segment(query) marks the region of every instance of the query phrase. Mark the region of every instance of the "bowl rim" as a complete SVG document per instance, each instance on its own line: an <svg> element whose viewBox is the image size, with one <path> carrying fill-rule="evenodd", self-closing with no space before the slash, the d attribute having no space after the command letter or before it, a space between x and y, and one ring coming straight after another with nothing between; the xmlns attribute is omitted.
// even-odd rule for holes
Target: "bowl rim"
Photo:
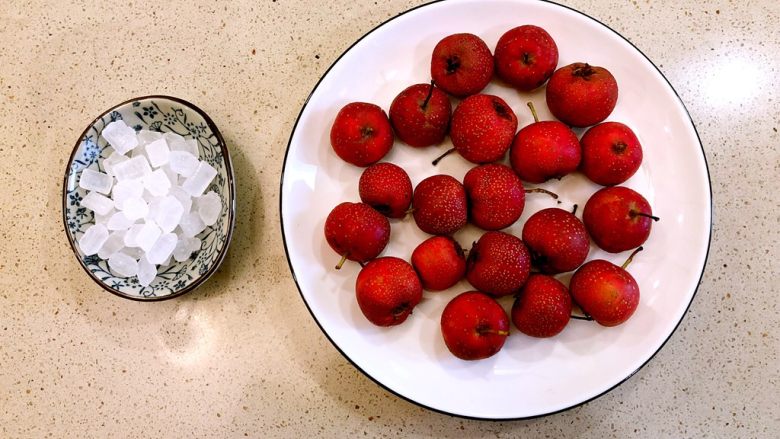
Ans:
<svg viewBox="0 0 780 439"><path fill-rule="evenodd" d="M167 95L151 94L132 98L119 103L101 113L90 122L78 137L66 163L62 187L62 216L65 235L76 258L82 268L96 284L105 290L122 298L142 302L152 302L172 299L192 291L211 277L216 271L225 259L231 241L235 226L236 210L236 197L235 182L232 164L226 142L216 125L206 112L187 100ZM217 139L225 163L229 193L228 202L228 228L225 242L216 259L205 273L185 287L166 296L143 297L129 295L107 285L93 274L85 264L78 252L74 238L68 230L67 219L67 187L73 161L85 135L103 117L121 107L133 102L152 99L172 101L187 107L202 117Z"/></svg>

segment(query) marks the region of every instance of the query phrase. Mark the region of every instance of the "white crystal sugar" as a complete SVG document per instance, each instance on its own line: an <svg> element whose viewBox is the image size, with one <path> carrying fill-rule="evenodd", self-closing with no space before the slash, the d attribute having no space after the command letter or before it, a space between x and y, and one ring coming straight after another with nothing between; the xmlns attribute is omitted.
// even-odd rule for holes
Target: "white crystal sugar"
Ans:
<svg viewBox="0 0 780 439"><path fill-rule="evenodd" d="M195 139L188 139L184 142L186 146L184 150L190 153L197 158L199 158L199 150L198 141Z"/></svg>
<svg viewBox="0 0 780 439"><path fill-rule="evenodd" d="M118 120L105 126L101 134L115 150L120 154L124 154L130 151L138 145L138 140L134 129L125 124L124 120Z"/></svg>
<svg viewBox="0 0 780 439"><path fill-rule="evenodd" d="M191 212L184 215L181 220L179 226L182 231L183 236L188 237L193 237L202 232L206 227L202 220L200 216L197 212Z"/></svg>
<svg viewBox="0 0 780 439"><path fill-rule="evenodd" d="M116 164L112 166L112 171L117 180L121 181L131 179L139 179L150 173L152 171L147 160L142 154Z"/></svg>
<svg viewBox="0 0 780 439"><path fill-rule="evenodd" d="M140 146L146 145L152 142L163 138L163 134L159 132L147 130L140 130L137 134L137 138Z"/></svg>
<svg viewBox="0 0 780 439"><path fill-rule="evenodd" d="M162 169L156 169L156 170L147 175L143 179L143 186L152 196L159 197L167 195L171 187L171 182L166 172Z"/></svg>
<svg viewBox="0 0 780 439"><path fill-rule="evenodd" d="M129 158L124 155L117 153L119 152L113 151L107 158L102 161L102 165L105 170L106 174L113 176L113 166L121 162L128 160Z"/></svg>
<svg viewBox="0 0 780 439"><path fill-rule="evenodd" d="M189 194L194 197L199 196L202 194L217 174L217 171L212 166L202 160L193 174L184 181L182 188Z"/></svg>
<svg viewBox="0 0 780 439"><path fill-rule="evenodd" d="M183 210L185 214L190 212L193 202L192 198L179 186L175 186L170 189L169 194L177 199L181 203Z"/></svg>
<svg viewBox="0 0 780 439"><path fill-rule="evenodd" d="M87 190L91 190L105 194L109 193L113 184L113 179L110 175L89 169L83 169L79 182L80 187Z"/></svg>
<svg viewBox="0 0 780 439"><path fill-rule="evenodd" d="M78 245L86 256L96 255L107 262L113 274L120 277L137 276L139 285L149 286L157 276L159 266L165 267L174 262L184 263L201 249L202 242L198 235L218 220L222 210L222 202L218 194L213 191L203 194L217 174L217 170L200 158L198 141L194 139L186 139L176 134L142 130L137 133L120 120L109 124L104 129L102 135L111 145L107 151L111 154L97 165L106 172L89 169L82 171L78 186L88 191L79 205L94 212L95 224L88 228L78 241Z"/></svg>
<svg viewBox="0 0 780 439"><path fill-rule="evenodd" d="M164 198L160 204L159 209L154 218L155 221L165 234L173 231L179 223L183 214L183 207L179 201L174 197L169 195Z"/></svg>
<svg viewBox="0 0 780 439"><path fill-rule="evenodd" d="M129 228L135 221L129 219L124 213L120 211L113 214L108 221L106 225L107 229L112 231L125 230Z"/></svg>
<svg viewBox="0 0 780 439"><path fill-rule="evenodd" d="M162 233L159 227L153 222L149 222L144 224L135 237L136 246L141 248L144 252L148 252L156 242Z"/></svg>
<svg viewBox="0 0 780 439"><path fill-rule="evenodd" d="M124 237L126 233L123 231L116 231L109 234L108 239L104 243L98 252L98 256L102 259L107 259L111 257L114 253L123 249L124 247Z"/></svg>
<svg viewBox="0 0 780 439"><path fill-rule="evenodd" d="M157 267L153 264L149 262L145 256L140 258L138 262L138 266L137 275L139 284L143 286L147 286L153 281L157 274Z"/></svg>
<svg viewBox="0 0 780 439"><path fill-rule="evenodd" d="M170 169L174 172L184 177L189 177L198 169L199 162L196 156L186 151L170 151L169 157Z"/></svg>
<svg viewBox="0 0 780 439"><path fill-rule="evenodd" d="M124 277L128 277L136 275L138 270L138 262L130 256L122 252L115 253L108 259L108 263L111 270L118 275Z"/></svg>
<svg viewBox="0 0 780 439"><path fill-rule="evenodd" d="M175 261L179 262L183 262L189 259L192 253L190 240L193 238L188 238L184 237L179 239L173 251L173 257Z"/></svg>
<svg viewBox="0 0 780 439"><path fill-rule="evenodd" d="M146 217L149 211L149 207L147 203L144 199L139 197L140 198L131 198L127 200L124 204L123 208L123 212L128 219L134 221Z"/></svg>
<svg viewBox="0 0 780 439"><path fill-rule="evenodd" d="M158 168L168 163L170 151L165 139L161 138L150 143L145 146L146 154L152 167Z"/></svg>
<svg viewBox="0 0 780 439"><path fill-rule="evenodd" d="M138 247L137 242L137 237L145 225L146 224L133 224L125 233L124 231L123 242L124 246L129 247Z"/></svg>
<svg viewBox="0 0 780 439"><path fill-rule="evenodd" d="M214 191L210 191L202 196L197 198L197 203L198 213L201 219L206 226L210 226L216 223L221 211L222 206L220 197Z"/></svg>
<svg viewBox="0 0 780 439"><path fill-rule="evenodd" d="M146 252L146 256L149 262L153 264L162 264L170 257L173 252L178 240L177 235L170 233L166 233L159 237L159 238L151 248Z"/></svg>
<svg viewBox="0 0 780 439"><path fill-rule="evenodd" d="M126 201L130 199L142 197L143 193L143 186L139 180L126 180L116 183L112 192L112 198L116 208L122 210Z"/></svg>
<svg viewBox="0 0 780 439"><path fill-rule="evenodd" d="M99 215L107 215L114 207L114 202L109 198L96 192L89 192L81 201L81 205Z"/></svg>
<svg viewBox="0 0 780 439"><path fill-rule="evenodd" d="M100 224L96 224L87 228L84 234L79 240L78 244L85 256L90 256L98 253L98 252L108 238L109 234L108 229L104 226Z"/></svg>

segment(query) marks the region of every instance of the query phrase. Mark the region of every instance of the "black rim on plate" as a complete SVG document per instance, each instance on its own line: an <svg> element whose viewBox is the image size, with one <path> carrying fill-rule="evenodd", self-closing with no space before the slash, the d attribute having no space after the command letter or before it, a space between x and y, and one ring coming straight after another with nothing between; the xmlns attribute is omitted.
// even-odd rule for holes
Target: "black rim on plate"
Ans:
<svg viewBox="0 0 780 439"><path fill-rule="evenodd" d="M709 255L712 232L712 193L711 178L705 152L698 131L688 110L677 92L663 73L641 50L630 41L612 28L591 16L568 6L560 4L550 0L539 0L574 12L601 25L628 43L651 64L661 76L672 91L682 107L695 133L704 163L708 181L710 219L706 253L696 288L680 319L668 336L653 354L635 370L630 373L613 386L590 398L559 410L526 417L490 418L478 417L452 413L423 404L393 390L365 371L348 356L333 340L312 311L302 291L289 255L284 225L284 217L282 213L284 200L284 179L290 147L296 132L297 127L310 99L323 80L337 63L361 41L378 29L400 17L414 11L447 0L434 0L403 12L377 25L354 42L340 55L336 59L319 79L307 97L297 117L289 138L283 163L280 179L280 190L279 215L285 254L294 282L307 309L322 332L339 353L345 358L358 370L382 388L404 400L438 413L466 419L496 421L524 420L537 418L563 412L585 404L608 393L628 380L657 355L674 334L687 313L695 297L706 267Z"/></svg>
<svg viewBox="0 0 780 439"><path fill-rule="evenodd" d="M195 105L183 99L164 95L148 95L130 99L122 102L101 113L91 122L79 136L67 162L63 180L63 189L62 208L63 222L66 236L77 260L86 273L103 289L117 296L135 301L148 302L168 300L185 294L195 289L211 277L216 271L224 260L233 234L235 223L236 202L235 183L229 152L225 141L215 123L205 112ZM84 137L91 128L106 115L118 108L136 101L151 100L151 99L172 101L187 107L201 116L218 141L225 164L229 191L228 204L228 229L225 242L217 258L206 272L186 287L165 296L142 297L129 295L107 285L93 274L85 264L79 254L73 237L69 231L67 223L67 194L68 182L71 171L71 165Z"/></svg>

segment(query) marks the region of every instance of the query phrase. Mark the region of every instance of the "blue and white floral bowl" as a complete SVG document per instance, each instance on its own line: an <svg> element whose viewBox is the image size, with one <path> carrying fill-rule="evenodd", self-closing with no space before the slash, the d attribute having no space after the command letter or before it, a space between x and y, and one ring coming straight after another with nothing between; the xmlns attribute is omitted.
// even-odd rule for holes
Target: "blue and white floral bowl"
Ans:
<svg viewBox="0 0 780 439"><path fill-rule="evenodd" d="M208 279L217 269L225 257L235 225L235 185L230 157L224 140L215 124L202 110L190 103L174 97L156 95L135 98L113 107L96 118L80 136L69 159L65 173L63 191L63 218L67 237L80 264L91 278L106 290L124 298L142 301L151 301L169 299L191 291ZM173 262L168 266L159 268L157 277L146 287L139 284L136 277L126 278L114 276L106 263L97 256L85 256L76 243L90 225L94 224L93 213L79 204L87 192L77 185L83 169L102 170L99 160L107 157L110 152L106 141L99 135L107 123L121 119L137 131L143 129L162 132L172 132L198 141L201 159L206 161L219 172L206 191L211 190L218 194L222 202L222 211L218 220L214 225L208 227L198 236L202 241L201 250L191 259L182 263Z"/></svg>

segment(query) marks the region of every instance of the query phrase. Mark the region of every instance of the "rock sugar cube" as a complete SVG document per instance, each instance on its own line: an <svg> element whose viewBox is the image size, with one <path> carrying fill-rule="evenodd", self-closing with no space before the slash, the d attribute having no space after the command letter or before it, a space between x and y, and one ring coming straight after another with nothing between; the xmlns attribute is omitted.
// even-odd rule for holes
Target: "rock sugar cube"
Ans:
<svg viewBox="0 0 780 439"><path fill-rule="evenodd" d="M120 154L125 154L135 148L138 144L138 140L134 129L125 124L124 120L117 120L106 125L101 134L115 150Z"/></svg>
<svg viewBox="0 0 780 439"><path fill-rule="evenodd" d="M84 169L81 174L79 181L79 186L84 189L91 191L95 191L104 194L108 194L111 190L113 183L113 179L110 175L90 169Z"/></svg>
<svg viewBox="0 0 780 439"><path fill-rule="evenodd" d="M110 258L113 254L123 249L124 247L124 241L125 231L116 231L109 234L108 238L97 253L100 258L106 260Z"/></svg>
<svg viewBox="0 0 780 439"><path fill-rule="evenodd" d="M112 166L112 170L116 179L120 181L135 179L140 179L152 172L148 162L144 155L139 155L124 161L123 161Z"/></svg>
<svg viewBox="0 0 780 439"><path fill-rule="evenodd" d="M197 212L190 212L182 217L179 227L181 228L183 236L188 237L193 237L203 231L206 227L202 220Z"/></svg>
<svg viewBox="0 0 780 439"><path fill-rule="evenodd" d="M137 247L141 248L144 252L148 252L154 245L162 233L161 229L153 222L146 222L138 232L135 238L135 242Z"/></svg>
<svg viewBox="0 0 780 439"><path fill-rule="evenodd" d="M145 257L141 257L138 263L137 277L140 285L147 286L153 281L157 274L157 270L156 266L148 261Z"/></svg>
<svg viewBox="0 0 780 439"><path fill-rule="evenodd" d="M117 252L108 259L108 264L113 273L121 277L128 277L136 275L138 270L138 262L130 256L122 252Z"/></svg>
<svg viewBox="0 0 780 439"><path fill-rule="evenodd" d="M110 231L126 230L135 222L129 219L122 211L113 214L106 224L106 226Z"/></svg>
<svg viewBox="0 0 780 439"><path fill-rule="evenodd" d="M161 132L146 130L141 129L137 134L137 137L139 145L146 145L152 142L163 138L163 134Z"/></svg>
<svg viewBox="0 0 780 439"><path fill-rule="evenodd" d="M157 168L162 166L168 163L170 151L165 139L161 138L150 143L144 147L147 156L152 167Z"/></svg>
<svg viewBox="0 0 780 439"><path fill-rule="evenodd" d="M78 244L85 256L89 256L97 254L100 249L108 238L109 236L109 232L107 228L100 224L89 226L78 242Z"/></svg>
<svg viewBox="0 0 780 439"><path fill-rule="evenodd" d="M152 248L146 252L146 257L151 264L163 264L172 254L176 246L178 239L176 235L172 233L167 233L162 235L161 235Z"/></svg>
<svg viewBox="0 0 780 439"><path fill-rule="evenodd" d="M222 206L220 197L214 191L210 191L197 199L197 209L201 219L206 226L210 226L216 223L220 214Z"/></svg>
<svg viewBox="0 0 780 439"><path fill-rule="evenodd" d="M129 158L115 151L113 151L109 156L100 163L107 174L113 176L113 166L121 162L128 160Z"/></svg>
<svg viewBox="0 0 780 439"><path fill-rule="evenodd" d="M147 216L149 209L147 202L143 199L139 197L140 198L131 198L124 203L124 207L122 211L129 220L134 221L144 218Z"/></svg>
<svg viewBox="0 0 780 439"><path fill-rule="evenodd" d="M114 207L114 202L109 198L96 192L89 192L80 202L81 206L91 210L98 215L107 215Z"/></svg>
<svg viewBox="0 0 780 439"><path fill-rule="evenodd" d="M217 174L217 171L210 165L204 161L201 161L193 174L184 181L182 188L189 194L194 197L200 196L205 190Z"/></svg>
<svg viewBox="0 0 780 439"><path fill-rule="evenodd" d="M197 169L198 169L199 161L195 156L188 152L184 151L172 151L169 155L169 165L171 170L177 174L185 177L189 177L194 174Z"/></svg>
<svg viewBox="0 0 780 439"><path fill-rule="evenodd" d="M179 223L183 214L183 207L179 201L173 196L169 195L164 198L160 203L154 220L164 233L168 233L173 231Z"/></svg>
<svg viewBox="0 0 780 439"><path fill-rule="evenodd" d="M117 183L114 187L112 193L112 197L115 207L120 210L124 209L124 205L127 200L134 198L138 198L142 197L144 188L140 180L125 180Z"/></svg>
<svg viewBox="0 0 780 439"><path fill-rule="evenodd" d="M157 169L152 172L143 178L143 186L152 196L158 197L167 195L171 187L171 182L168 176L163 169Z"/></svg>

